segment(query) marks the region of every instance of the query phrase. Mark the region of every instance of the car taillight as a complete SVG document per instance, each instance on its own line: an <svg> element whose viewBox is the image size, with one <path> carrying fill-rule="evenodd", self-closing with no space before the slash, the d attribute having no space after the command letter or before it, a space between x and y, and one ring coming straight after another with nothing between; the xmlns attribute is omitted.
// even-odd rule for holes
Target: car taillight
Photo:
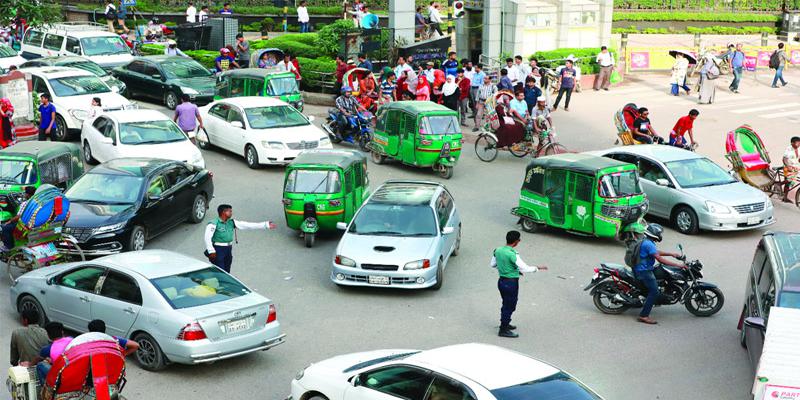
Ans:
<svg viewBox="0 0 800 400"><path fill-rule="evenodd" d="M190 341L206 339L207 337L202 327L196 322L192 322L194 323L187 324L180 332L177 337L178 340Z"/></svg>
<svg viewBox="0 0 800 400"><path fill-rule="evenodd" d="M341 205L341 201L339 200L330 200L329 203L329 205L334 206L339 206Z"/></svg>
<svg viewBox="0 0 800 400"><path fill-rule="evenodd" d="M277 313L276 308L272 303L269 307L269 311L266 323L268 324L276 321L277 319Z"/></svg>
<svg viewBox="0 0 800 400"><path fill-rule="evenodd" d="M282 202L284 205L288 205L287 206L292 204L292 199L283 199Z"/></svg>

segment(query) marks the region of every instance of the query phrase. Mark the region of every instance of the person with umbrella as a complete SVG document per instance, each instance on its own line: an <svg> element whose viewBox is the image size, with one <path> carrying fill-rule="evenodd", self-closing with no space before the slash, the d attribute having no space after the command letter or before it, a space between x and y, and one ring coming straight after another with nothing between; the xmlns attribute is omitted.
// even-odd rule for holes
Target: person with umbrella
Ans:
<svg viewBox="0 0 800 400"><path fill-rule="evenodd" d="M675 59L672 69L671 82L671 94L674 96L679 96L680 88L684 89L687 95L690 94L690 89L686 84L686 79L690 62L689 57L696 63L693 56L681 50L673 50L669 52Z"/></svg>

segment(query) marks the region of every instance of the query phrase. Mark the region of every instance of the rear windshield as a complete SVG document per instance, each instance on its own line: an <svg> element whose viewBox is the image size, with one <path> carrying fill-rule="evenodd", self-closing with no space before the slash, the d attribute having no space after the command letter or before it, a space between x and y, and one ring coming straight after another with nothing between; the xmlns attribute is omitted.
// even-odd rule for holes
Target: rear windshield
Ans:
<svg viewBox="0 0 800 400"><path fill-rule="evenodd" d="M314 193L327 194L340 192L341 188L340 178L338 172L334 171L316 170L292 170L286 180L285 191L291 193Z"/></svg>
<svg viewBox="0 0 800 400"><path fill-rule="evenodd" d="M56 96L63 97L92 94L107 93L112 90L96 76L90 76L76 76L51 79L49 81Z"/></svg>
<svg viewBox="0 0 800 400"><path fill-rule="evenodd" d="M205 269L155 279L151 281L174 309L180 309L201 306L224 301L249 294L251 291L228 274L216 267L210 267Z"/></svg>
<svg viewBox="0 0 800 400"><path fill-rule="evenodd" d="M13 57L17 55L16 51L10 47L5 45L0 45L0 58L2 58Z"/></svg>
<svg viewBox="0 0 800 400"><path fill-rule="evenodd" d="M559 372L550 376L538 380L491 391L497 400L522 400L537 399L560 400L600 400L602 399L590 391L582 384L563 372Z"/></svg>
<svg viewBox="0 0 800 400"><path fill-rule="evenodd" d="M624 172L616 173L604 175L601 179L600 191L600 195L607 198L624 197L643 193L642 192L636 171L626 171Z"/></svg>
<svg viewBox="0 0 800 400"><path fill-rule="evenodd" d="M109 74L97 64L91 61L85 60L87 61L79 61L63 63L60 65L67 67L72 67L81 69L89 72L93 74L98 76L103 77Z"/></svg>

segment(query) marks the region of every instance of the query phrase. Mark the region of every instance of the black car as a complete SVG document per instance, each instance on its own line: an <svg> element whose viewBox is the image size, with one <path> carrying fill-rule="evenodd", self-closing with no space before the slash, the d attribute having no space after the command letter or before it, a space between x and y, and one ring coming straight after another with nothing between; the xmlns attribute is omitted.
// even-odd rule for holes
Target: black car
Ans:
<svg viewBox="0 0 800 400"><path fill-rule="evenodd" d="M170 109L174 109L180 103L180 99L183 94L187 94L193 102L200 106L212 102L215 92L215 79L210 71L197 62L190 58L178 56L159 56L138 57L126 65L115 68L111 71L114 76L127 85L127 95L147 97L162 102Z"/></svg>
<svg viewBox="0 0 800 400"><path fill-rule="evenodd" d="M738 327L741 331L740 339L742 346L747 348L751 364L755 368L758 364L762 351L770 307L775 306L790 308L800 308L800 233L769 232L764 234L757 247L752 265L748 273L745 300Z"/></svg>
<svg viewBox="0 0 800 400"><path fill-rule="evenodd" d="M200 223L204 219L214 189L211 172L180 161L144 158L125 158L112 160L98 166L81 176L65 194L71 200L70 216L64 231L75 237L84 253L91 256L99 256L134 250L143 250L146 241L185 221Z"/></svg>

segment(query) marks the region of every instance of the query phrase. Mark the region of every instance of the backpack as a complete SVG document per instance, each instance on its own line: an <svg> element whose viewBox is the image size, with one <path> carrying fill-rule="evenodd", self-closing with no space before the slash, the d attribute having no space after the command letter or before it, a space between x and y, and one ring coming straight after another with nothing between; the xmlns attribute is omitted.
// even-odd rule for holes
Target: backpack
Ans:
<svg viewBox="0 0 800 400"><path fill-rule="evenodd" d="M712 65L708 68L707 75L707 79L712 80L717 79L720 75L720 70L716 63L712 61Z"/></svg>
<svg viewBox="0 0 800 400"><path fill-rule="evenodd" d="M641 259L640 254L641 247L644 239L638 239L636 240L630 240L625 243L626 247L626 253L625 251L624 261L627 266L633 268L640 263Z"/></svg>
<svg viewBox="0 0 800 400"><path fill-rule="evenodd" d="M769 68L772 69L777 69L780 65L780 60L781 62L780 56L777 50L771 54L769 61Z"/></svg>

